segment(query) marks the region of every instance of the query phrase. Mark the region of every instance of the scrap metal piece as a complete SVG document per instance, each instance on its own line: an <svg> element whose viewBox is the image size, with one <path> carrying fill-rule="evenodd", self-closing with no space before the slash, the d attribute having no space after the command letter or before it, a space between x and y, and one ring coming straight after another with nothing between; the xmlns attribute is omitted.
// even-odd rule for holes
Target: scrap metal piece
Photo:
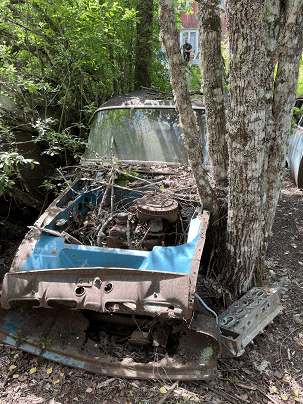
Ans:
<svg viewBox="0 0 303 404"><path fill-rule="evenodd" d="M256 287L252 289L240 299L231 305L228 309L218 316L220 329L222 334L222 342L225 347L224 356L240 356L244 353L244 349L253 339L260 332L279 314L282 309L280 301L280 286L271 288L261 287Z"/></svg>
<svg viewBox="0 0 303 404"><path fill-rule="evenodd" d="M219 329L215 324L216 331L205 323L206 329L204 333L204 318L198 319L197 330L185 328L187 334L178 352L172 356L167 353L158 360L157 348L155 348L154 360L147 363L136 362L129 356L118 358L102 351L96 344L86 338L86 330L88 326L88 321L80 311L72 311L62 306L51 309L12 309L8 311L0 308L0 342L16 347L25 351L62 364L103 375L136 379L183 380L181 381L196 380L209 380L215 378L217 374L217 359L220 352L220 343L214 338ZM198 341L193 351L188 350L189 344ZM47 331L47 344L45 344L45 335ZM195 323L191 326L196 327Z"/></svg>
<svg viewBox="0 0 303 404"><path fill-rule="evenodd" d="M193 359L199 362L201 366L211 367L212 372L216 374L217 366L217 358L222 354L221 336L219 327L214 318L205 315L197 314L193 319L189 327L186 327L183 323L179 329L183 330L184 334L180 340L179 347L179 353L184 357ZM175 328L174 332L176 332Z"/></svg>

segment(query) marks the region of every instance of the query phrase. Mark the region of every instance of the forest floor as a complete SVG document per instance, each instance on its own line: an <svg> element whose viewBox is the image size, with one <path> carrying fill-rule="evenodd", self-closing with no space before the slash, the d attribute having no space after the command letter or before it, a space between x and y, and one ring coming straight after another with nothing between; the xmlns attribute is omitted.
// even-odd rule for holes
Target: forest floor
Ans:
<svg viewBox="0 0 303 404"><path fill-rule="evenodd" d="M160 381L132 380L102 376L57 364L0 343L0 404L76 403L131 404L214 403L303 403L303 191L296 188L289 178L287 170L277 210L274 227L267 254L266 265L263 282L265 286L281 283L283 292L282 299L283 310L270 325L247 346L243 355L235 359L219 359L218 364L218 376L215 380L207 382L200 381L172 383ZM6 247L0 255L1 272L9 270L10 264L20 241L20 237L10 240L1 240Z"/></svg>

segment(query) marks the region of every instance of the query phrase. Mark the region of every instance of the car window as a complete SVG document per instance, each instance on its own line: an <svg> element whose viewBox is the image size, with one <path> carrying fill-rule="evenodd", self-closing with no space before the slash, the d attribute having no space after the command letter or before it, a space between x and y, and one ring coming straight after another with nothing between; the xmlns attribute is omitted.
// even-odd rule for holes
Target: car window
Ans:
<svg viewBox="0 0 303 404"><path fill-rule="evenodd" d="M107 160L111 161L111 155L113 151L115 157L122 161L187 162L187 156L182 135L182 130L179 124L179 114L173 109L131 108L133 109L110 109L97 111L93 121L87 147L83 159L86 160L94 159ZM203 110L197 110L196 113L200 131L201 147L206 147L205 123ZM112 143L113 138L113 147L111 147Z"/></svg>

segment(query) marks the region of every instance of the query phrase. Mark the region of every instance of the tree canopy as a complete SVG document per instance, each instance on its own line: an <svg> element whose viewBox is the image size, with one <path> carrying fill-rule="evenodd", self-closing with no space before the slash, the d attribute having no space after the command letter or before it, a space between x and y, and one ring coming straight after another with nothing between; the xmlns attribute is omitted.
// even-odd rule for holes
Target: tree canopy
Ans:
<svg viewBox="0 0 303 404"><path fill-rule="evenodd" d="M82 152L90 118L94 110L111 97L135 90L144 84L164 90L171 90L166 67L159 55L160 43L158 38L157 7L151 8L153 1L142 2L138 0L105 1L93 0L1 0L0 32L2 40L0 44L1 108L1 117L2 149L6 152L18 152L13 141L16 131L31 131L34 141L43 141L49 154L58 157L58 164L72 164ZM13 172L18 161L12 157L10 166ZM2 186L11 184L2 178Z"/></svg>

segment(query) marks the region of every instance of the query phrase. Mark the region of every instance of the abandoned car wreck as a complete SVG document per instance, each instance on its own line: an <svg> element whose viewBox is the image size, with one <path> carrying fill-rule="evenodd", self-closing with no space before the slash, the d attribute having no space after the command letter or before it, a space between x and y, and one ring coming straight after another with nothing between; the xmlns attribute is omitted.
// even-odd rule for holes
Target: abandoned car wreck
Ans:
<svg viewBox="0 0 303 404"><path fill-rule="evenodd" d="M19 248L10 270L4 277L1 301L0 340L55 361L102 374L135 378L158 378L174 380L209 379L216 377L217 359L220 355L240 356L244 351L244 347L280 312L279 288L255 288L218 316L200 297L197 282L210 214L200 206L193 177L188 165L177 113L173 101L155 99L149 93L139 92L111 99L97 110L94 116L87 148L82 159L78 178L59 195L30 229ZM203 101L199 98L192 101L200 130L202 148L207 157L207 144ZM53 343L45 344L46 335Z"/></svg>

